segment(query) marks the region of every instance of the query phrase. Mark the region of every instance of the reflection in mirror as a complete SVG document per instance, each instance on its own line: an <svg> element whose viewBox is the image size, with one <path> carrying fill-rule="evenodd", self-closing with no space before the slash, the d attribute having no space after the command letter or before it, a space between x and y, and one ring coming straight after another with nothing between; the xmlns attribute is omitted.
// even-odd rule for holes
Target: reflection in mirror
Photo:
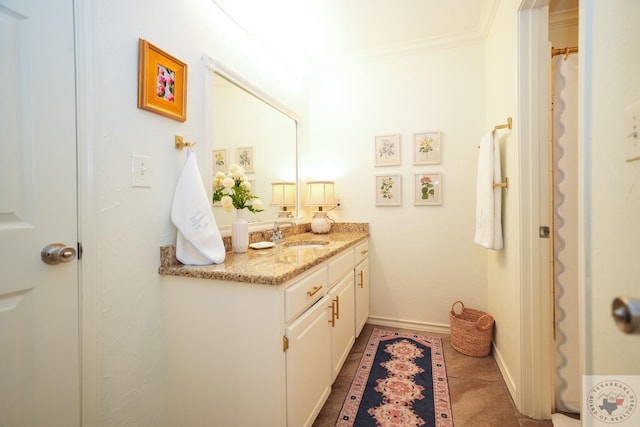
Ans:
<svg viewBox="0 0 640 427"><path fill-rule="evenodd" d="M273 221L277 219L283 206L281 202L272 200L272 183L297 182L296 170L297 128L296 120L217 72L214 72L213 85L212 131L213 135L212 153L213 159L213 174L219 171L227 173L230 164L237 164L245 167L245 175L252 185L252 193L262 199L264 211L256 214L247 211L243 217L248 221ZM213 207L214 216L219 227L229 226L235 219L235 212L225 212L218 202ZM293 207L286 205L295 212L297 204L294 198Z"/></svg>
<svg viewBox="0 0 640 427"><path fill-rule="evenodd" d="M272 196L270 205L280 207L281 209L278 213L278 218L294 218L295 213L290 208L296 205L296 182L274 182L272 185Z"/></svg>

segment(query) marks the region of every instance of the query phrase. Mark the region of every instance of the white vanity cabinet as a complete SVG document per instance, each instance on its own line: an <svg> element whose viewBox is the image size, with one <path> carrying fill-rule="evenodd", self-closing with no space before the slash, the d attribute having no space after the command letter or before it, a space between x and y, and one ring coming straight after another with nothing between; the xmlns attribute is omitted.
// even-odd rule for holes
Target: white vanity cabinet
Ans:
<svg viewBox="0 0 640 427"><path fill-rule="evenodd" d="M355 260L356 266L354 271L355 289L355 337L359 336L368 318L369 314L370 292L369 279L368 240L356 246L354 250Z"/></svg>
<svg viewBox="0 0 640 427"><path fill-rule="evenodd" d="M330 262L328 266L330 287L329 294L330 301L329 310L329 322L331 326L331 382L333 383L344 363L355 341L355 334L354 325L355 319L354 306L355 302L353 280L354 254L352 248Z"/></svg>
<svg viewBox="0 0 640 427"><path fill-rule="evenodd" d="M354 247L342 251L281 285L270 285L188 277L164 276L162 281L165 305L167 392L166 403L167 425L244 427L249 426L274 427L310 427L329 395L333 381L353 345L355 336L354 265ZM332 319L332 305L337 315Z"/></svg>

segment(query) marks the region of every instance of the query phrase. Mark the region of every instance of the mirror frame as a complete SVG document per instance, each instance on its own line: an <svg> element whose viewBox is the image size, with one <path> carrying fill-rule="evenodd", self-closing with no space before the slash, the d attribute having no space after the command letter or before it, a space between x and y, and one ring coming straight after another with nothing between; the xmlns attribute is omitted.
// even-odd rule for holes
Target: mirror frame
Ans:
<svg viewBox="0 0 640 427"><path fill-rule="evenodd" d="M295 122L295 153L296 213L297 217L293 218L294 222L298 223L300 219L300 191L299 168L299 135L300 123L298 115L292 110L274 97L253 84L235 71L207 54L203 52L202 59L207 70L204 90L206 94L213 94L213 87L214 73L218 74L252 95L289 117ZM212 98L204 103L205 130L206 146L209 152L212 148L213 134L213 120L209 120L213 113L213 102ZM249 231L259 231L271 228L278 218L271 220L262 220L249 223ZM221 236L231 236L231 224L218 226ZM210 181L206 191L210 200L212 196ZM212 171L213 166L208 159L206 170Z"/></svg>

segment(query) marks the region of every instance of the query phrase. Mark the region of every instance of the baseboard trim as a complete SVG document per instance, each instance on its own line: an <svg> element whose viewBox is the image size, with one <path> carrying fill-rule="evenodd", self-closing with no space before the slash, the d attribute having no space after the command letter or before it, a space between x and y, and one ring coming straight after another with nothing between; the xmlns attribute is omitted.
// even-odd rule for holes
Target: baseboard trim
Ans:
<svg viewBox="0 0 640 427"><path fill-rule="evenodd" d="M495 361L500 371L506 386L514 402L516 401L516 393L517 389L516 384L509 370L504 361L504 359L501 354L497 347L495 346L495 342L492 342L492 349Z"/></svg>
<svg viewBox="0 0 640 427"><path fill-rule="evenodd" d="M394 319L378 316L369 316L367 323L374 325L416 330L435 333L445 334L450 335L450 326L447 324L443 324L424 322L415 321L403 319Z"/></svg>

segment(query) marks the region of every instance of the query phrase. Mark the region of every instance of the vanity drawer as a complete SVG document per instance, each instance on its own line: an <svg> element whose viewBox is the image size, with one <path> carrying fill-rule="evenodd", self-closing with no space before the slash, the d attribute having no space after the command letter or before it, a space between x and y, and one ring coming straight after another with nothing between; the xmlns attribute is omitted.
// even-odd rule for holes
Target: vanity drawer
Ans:
<svg viewBox="0 0 640 427"><path fill-rule="evenodd" d="M354 254L353 249L348 249L343 254L335 256L335 259L331 260L328 265L328 279L329 287L331 287L344 277L347 274L352 273L354 266Z"/></svg>
<svg viewBox="0 0 640 427"><path fill-rule="evenodd" d="M368 257L368 252L369 248L368 245L368 241L364 241L356 246L354 250L355 258L355 263L356 265Z"/></svg>
<svg viewBox="0 0 640 427"><path fill-rule="evenodd" d="M308 275L289 287L285 291L285 322L288 322L298 316L320 299L327 293L327 271L324 266Z"/></svg>

